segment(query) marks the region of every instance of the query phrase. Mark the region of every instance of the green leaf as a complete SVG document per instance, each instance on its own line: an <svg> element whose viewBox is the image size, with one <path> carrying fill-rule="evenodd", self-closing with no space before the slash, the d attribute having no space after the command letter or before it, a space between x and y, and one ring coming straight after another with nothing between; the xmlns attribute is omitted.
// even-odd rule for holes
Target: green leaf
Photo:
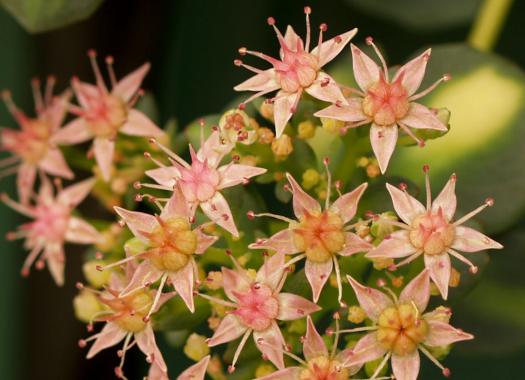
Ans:
<svg viewBox="0 0 525 380"><path fill-rule="evenodd" d="M39 33L44 32L62 27L85 19L92 15L97 8L102 4L102 0L1 0L0 2L11 15L30 33Z"/></svg>
<svg viewBox="0 0 525 380"><path fill-rule="evenodd" d="M211 309L209 301L203 299L195 296L195 313L192 314L188 309L180 297L175 297L170 300L161 308L159 312L155 314L153 320L155 330L161 331L182 330L191 330L205 321L209 317Z"/></svg>

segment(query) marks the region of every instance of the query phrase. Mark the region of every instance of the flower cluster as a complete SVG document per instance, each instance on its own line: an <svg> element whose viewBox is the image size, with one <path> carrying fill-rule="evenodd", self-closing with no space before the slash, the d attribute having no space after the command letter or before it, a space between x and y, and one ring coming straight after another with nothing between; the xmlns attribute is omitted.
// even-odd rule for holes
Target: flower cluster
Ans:
<svg viewBox="0 0 525 380"><path fill-rule="evenodd" d="M426 129L446 132L448 127L436 111L416 102L449 77L445 75L429 88L418 93L431 54L430 48L398 69L392 79L384 59L371 38L365 39L378 56L381 66L352 43L353 73L359 89L348 88L320 69L344 50L358 30L354 29L323 42L327 26L321 23L317 47L311 49L310 7L305 7L307 33L304 42L289 25L283 36L272 17L268 18L280 45L279 59L242 47L238 53L262 58L273 66L263 71L235 59L235 64L256 73L234 90L257 92L236 109L225 112L209 132L200 122L200 147L191 137L187 154L143 113L134 107L143 91L139 88L149 68L147 63L117 82L111 56L106 59L111 87L109 91L98 66L95 51L88 52L97 81L94 85L72 78L72 90L53 98L54 79L50 79L43 97L37 81L33 82L37 117L29 118L16 107L7 91L3 97L22 130L2 129L2 147L14 155L2 161L5 175L17 171L19 203L4 194L1 201L32 220L8 235L10 239L23 238L29 253L21 273L26 276L34 262L39 269L47 265L57 285L64 285L65 242L93 245L83 270L89 284L77 283L79 294L75 299L76 316L87 323L90 333L97 321L105 324L99 332L79 341L80 348L92 342L86 358L122 342L115 376L124 379L125 354L136 344L150 365L148 380L168 380L168 367L156 342L154 330L166 327L170 319L177 327L179 315L188 319L208 316L209 339L189 336L185 354L198 362L176 377L180 380L222 379L234 373L251 343L270 364L248 374L262 380L346 380L363 373L373 379L388 379L388 361L395 379L416 380L422 352L448 376L451 372L438 361L439 350L474 336L450 326L451 308L442 306L425 313L431 294L447 300L455 271L451 257L469 266L472 275L479 269L460 252L472 253L503 246L464 223L495 202L488 198L482 206L456 220L455 174L432 202L429 169L425 166L426 206L408 193L406 185L386 185L395 213L363 213L360 206L369 182L352 177L353 189L343 193L343 181L333 179L333 164L327 156L317 165L326 169L323 175L313 167L303 172L301 183L292 157L297 141L313 137L318 117L322 126L344 135L353 128L369 126L371 157L362 157L355 167L365 167L369 179L385 173L401 131L424 147L424 139L416 131ZM102 202L108 185L135 196L135 203L125 199L110 205L120 220L120 227L103 223L87 223L75 208L91 193ZM94 139L85 161L95 158L94 176L63 188L61 179L50 180L48 176L74 179L60 146L77 144ZM256 186L247 186L253 180L264 186L275 180L278 199L291 199L294 218L265 211L262 193L254 196ZM140 176L133 186L118 186L116 179L124 179L126 149L139 150ZM261 125L246 104L275 90L277 94L261 103L258 116L274 125L275 132ZM404 276L395 277L398 269L421 258L425 267L404 286ZM311 95L315 109L296 114L304 93ZM210 354L210 348L230 344L223 356L228 364L224 372L218 354ZM144 154L142 142L119 134L146 138L150 145ZM378 274L377 290L365 267ZM319 325L335 323L322 338ZM342 328L343 316L358 327ZM293 353L301 342L304 359ZM62 127L68 112L75 116ZM78 105L69 102L74 92ZM289 122L300 118L296 128ZM119 146L117 137L128 144ZM392 290L384 278L391 279Z"/></svg>

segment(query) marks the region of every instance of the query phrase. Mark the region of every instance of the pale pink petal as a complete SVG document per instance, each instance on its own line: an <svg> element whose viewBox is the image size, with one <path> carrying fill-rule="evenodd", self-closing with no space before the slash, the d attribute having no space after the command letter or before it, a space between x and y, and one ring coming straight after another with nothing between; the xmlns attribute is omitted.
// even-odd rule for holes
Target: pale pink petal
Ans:
<svg viewBox="0 0 525 380"><path fill-rule="evenodd" d="M274 91L280 89L280 83L278 82L277 75L275 69L271 68L255 75L245 81L234 87L234 90L239 91L244 91L269 92Z"/></svg>
<svg viewBox="0 0 525 380"><path fill-rule="evenodd" d="M64 278L65 258L63 246L61 243L50 243L45 246L44 255L49 270L55 282L59 286L63 286L64 282Z"/></svg>
<svg viewBox="0 0 525 380"><path fill-rule="evenodd" d="M18 169L17 178L17 188L20 202L23 204L28 204L33 190L37 170L35 166L31 164L21 163Z"/></svg>
<svg viewBox="0 0 525 380"><path fill-rule="evenodd" d="M414 218L420 215L426 211L425 207L416 199L407 193L387 183L386 186L391 196L393 205L397 214L403 221L409 225L411 224Z"/></svg>
<svg viewBox="0 0 525 380"><path fill-rule="evenodd" d="M449 324L438 320L426 319L429 329L428 334L423 342L426 346L435 347L446 346L456 342L474 339L474 336L459 329L455 328Z"/></svg>
<svg viewBox="0 0 525 380"><path fill-rule="evenodd" d="M304 356L307 361L321 356L326 357L328 356L328 351L323 339L316 329L314 324L310 316L308 316L307 321L306 334L303 343L303 350Z"/></svg>
<svg viewBox="0 0 525 380"><path fill-rule="evenodd" d="M152 284L159 280L163 273L154 267L149 260L144 260L139 264L133 272L133 275L129 281L126 285L124 289L122 289L120 293L122 297L133 291L139 288L144 287L145 284L150 283Z"/></svg>
<svg viewBox="0 0 525 380"><path fill-rule="evenodd" d="M298 99L301 95L301 91L293 93L287 93L280 91L276 96L274 102L274 117L276 136L278 138L281 136L288 122L292 116L294 112L293 107L298 103Z"/></svg>
<svg viewBox="0 0 525 380"><path fill-rule="evenodd" d="M302 318L321 309L320 307L308 300L300 296L294 294L288 293L281 293L278 295L279 303L279 313L276 319L283 320L294 320Z"/></svg>
<svg viewBox="0 0 525 380"><path fill-rule="evenodd" d="M192 212L192 208L188 204L179 186L175 186L173 189L173 193L168 201L165 205L160 215L162 219L166 219L174 217L181 217L186 218L189 220L194 216Z"/></svg>
<svg viewBox="0 0 525 380"><path fill-rule="evenodd" d="M430 296L430 280L428 270L425 269L409 283L406 286L401 293L399 299L400 303L414 303L417 307L419 312L422 313L426 308L428 304Z"/></svg>
<svg viewBox="0 0 525 380"><path fill-rule="evenodd" d="M368 185L369 184L365 182L352 191L344 194L341 196L331 205L330 210L338 214L343 218L343 222L346 223L352 219L355 215L357 211L358 205L361 198Z"/></svg>
<svg viewBox="0 0 525 380"><path fill-rule="evenodd" d="M177 377L177 380L203 380L210 360L210 355L207 355L197 363L187 369Z"/></svg>
<svg viewBox="0 0 525 380"><path fill-rule="evenodd" d="M217 236L208 235L203 232L200 228L197 229L193 231L197 234L197 246L195 250L196 255L197 254L202 254L219 239L218 238Z"/></svg>
<svg viewBox="0 0 525 380"><path fill-rule="evenodd" d="M393 305L393 302L389 296L378 290L365 286L354 280L351 276L347 275L347 278L355 293L360 305L365 311L370 319L375 322L379 317L380 314L387 308Z"/></svg>
<svg viewBox="0 0 525 380"><path fill-rule="evenodd" d="M147 242L149 241L149 234L159 225L157 219L152 215L135 211L131 211L118 207L114 207L115 212L117 213L128 226L131 231L135 236L144 241Z"/></svg>
<svg viewBox="0 0 525 380"><path fill-rule="evenodd" d="M294 213L296 217L301 218L305 215L315 213L321 213L321 207L319 202L305 192L295 180L288 172L286 175L289 182L290 183L293 196L293 205Z"/></svg>
<svg viewBox="0 0 525 380"><path fill-rule="evenodd" d="M227 297L232 301L237 302L237 298L234 293L242 293L247 291L251 286L253 282L245 273L239 273L236 271L223 267L222 270L224 291Z"/></svg>
<svg viewBox="0 0 525 380"><path fill-rule="evenodd" d="M263 331L254 331L253 334L254 340L258 348L265 357L270 361L279 369L284 369L284 364L283 351L284 339L276 322L273 321L270 327Z"/></svg>
<svg viewBox="0 0 525 380"><path fill-rule="evenodd" d="M411 101L409 111L404 118L400 120L400 123L407 125L409 127L419 129L432 129L441 131L445 132L449 129L442 123L434 113L426 107L420 104Z"/></svg>
<svg viewBox="0 0 525 380"><path fill-rule="evenodd" d="M369 87L378 81L380 77L381 70L375 62L370 58L361 50L353 44L351 44L352 55L353 61L353 70L355 79L360 88L364 91L367 91Z"/></svg>
<svg viewBox="0 0 525 380"><path fill-rule="evenodd" d="M96 99L101 96L101 92L97 86L84 82L82 82L74 78L71 82L73 90L74 90L76 98L80 104L82 108L87 109L91 108L91 103L92 99Z"/></svg>
<svg viewBox="0 0 525 380"><path fill-rule="evenodd" d="M284 40L288 48L293 51L297 51L297 44L299 43L304 49L304 44L301 38L295 31L292 26L288 25L284 36ZM280 49L280 55L282 61L284 58L284 53L282 49Z"/></svg>
<svg viewBox="0 0 525 380"><path fill-rule="evenodd" d="M126 336L127 332L119 327L116 323L107 322L99 334L93 345L91 347L86 357L90 359L103 350L107 348L111 347L115 345L122 340Z"/></svg>
<svg viewBox="0 0 525 380"><path fill-rule="evenodd" d="M327 74L322 71L318 73L316 80L308 87L304 90L313 97L317 99L332 103L340 102L344 104L347 101L343 95L339 86L334 79Z"/></svg>
<svg viewBox="0 0 525 380"><path fill-rule="evenodd" d="M59 203L67 205L71 207L77 206L79 204L88 196L96 181L94 178L88 178L65 188L57 194L57 200Z"/></svg>
<svg viewBox="0 0 525 380"><path fill-rule="evenodd" d="M217 189L222 189L234 186L242 183L251 178L265 173L268 169L248 165L234 164L226 165L219 168L218 171L221 179Z"/></svg>
<svg viewBox="0 0 525 380"><path fill-rule="evenodd" d="M419 372L420 366L420 358L418 350L415 350L413 353L402 356L393 354L391 360L392 366L392 370L396 380L417 380Z"/></svg>
<svg viewBox="0 0 525 380"><path fill-rule="evenodd" d="M136 94L140 87L142 83L145 76L150 68L150 63L145 63L137 69L124 77L115 85L111 91L112 95L116 95L122 98L126 103Z"/></svg>
<svg viewBox="0 0 525 380"><path fill-rule="evenodd" d="M209 200L200 204L202 211L214 222L236 237L238 237L239 233L236 226L232 215L231 210L226 200L222 194L217 191L214 196Z"/></svg>
<svg viewBox="0 0 525 380"><path fill-rule="evenodd" d="M343 49L357 33L357 28L354 29L330 39L323 42L320 48L317 46L311 51L311 55L318 56L319 53L319 67L323 66L335 58Z"/></svg>
<svg viewBox="0 0 525 380"><path fill-rule="evenodd" d="M170 274L170 278L173 285L176 291L182 299L192 314L195 311L193 294L194 280L194 272L192 262L190 261L180 270Z"/></svg>
<svg viewBox="0 0 525 380"><path fill-rule="evenodd" d="M452 248L464 252L477 252L482 250L491 249L502 249L503 247L501 244L491 239L487 236L471 228L462 226L458 226L456 229L456 234L455 239L452 245Z"/></svg>
<svg viewBox="0 0 525 380"><path fill-rule="evenodd" d="M67 163L60 149L56 148L49 148L46 154L39 163L38 166L44 171L54 176L62 177L68 179L73 179L74 175Z"/></svg>
<svg viewBox="0 0 525 380"><path fill-rule="evenodd" d="M299 379L300 374L304 370L300 367L287 367L289 368L282 369L265 376L255 379L258 380L294 380Z"/></svg>
<svg viewBox="0 0 525 380"><path fill-rule="evenodd" d="M108 138L100 137L95 138L93 147L94 151L95 159L100 169L102 176L104 180L109 181L111 174L114 153L115 143L114 141Z"/></svg>
<svg viewBox="0 0 525 380"><path fill-rule="evenodd" d="M426 69L427 63L431 53L431 49L427 49L427 50L417 57L413 59L398 69L392 81L394 82L402 76L401 82L408 92L408 97L414 94L420 86L424 76Z"/></svg>
<svg viewBox="0 0 525 380"><path fill-rule="evenodd" d="M387 353L387 350L381 346L377 340L376 333L377 332L373 332L366 335L359 340L356 345L348 356L345 364L348 366L360 365L368 362L373 361L383 356Z"/></svg>
<svg viewBox="0 0 525 380"><path fill-rule="evenodd" d="M81 244L91 244L96 243L100 239L100 235L98 231L90 224L83 220L75 216L71 216L69 220L68 227L65 236L65 241Z"/></svg>
<svg viewBox="0 0 525 380"><path fill-rule="evenodd" d="M155 336L150 322L146 326L145 330L135 334L135 339L139 348L147 357L152 358L154 362L162 371L167 372L167 367L162 355L156 343Z"/></svg>
<svg viewBox="0 0 525 380"><path fill-rule="evenodd" d="M232 314L227 314L223 319L212 337L208 341L208 346L212 347L228 342L232 341L238 338L246 332L248 328L241 324L237 317Z"/></svg>
<svg viewBox="0 0 525 380"><path fill-rule="evenodd" d="M346 100L347 104L333 105L329 106L315 113L314 116L321 118L326 118L344 121L347 122L360 122L369 119L369 117L363 113L362 106L362 98L354 97Z"/></svg>
<svg viewBox="0 0 525 380"><path fill-rule="evenodd" d="M372 258L399 258L409 256L417 251L417 248L414 247L409 240L408 231L404 230L400 230L394 232L389 235L375 248L370 251L365 257Z"/></svg>
<svg viewBox="0 0 525 380"><path fill-rule="evenodd" d="M451 263L449 255L446 253L442 254L434 255L424 255L425 266L428 270L431 278L437 287L443 299L446 300L448 296L449 283L451 272Z"/></svg>
<svg viewBox="0 0 525 380"><path fill-rule="evenodd" d="M169 380L169 378L167 372L162 371L162 369L155 363L153 363L150 367L146 380Z"/></svg>
<svg viewBox="0 0 525 380"><path fill-rule="evenodd" d="M321 292L331 273L333 268L333 261L329 260L323 263L317 263L307 259L305 263L305 273L308 281L311 287L313 295L313 301L317 303L319 299Z"/></svg>
<svg viewBox="0 0 525 380"><path fill-rule="evenodd" d="M350 256L360 252L366 252L370 250L375 247L373 245L367 242L355 234L350 232L345 232L345 244L342 250L338 252L339 255L344 256Z"/></svg>
<svg viewBox="0 0 525 380"><path fill-rule="evenodd" d="M454 174L449 180L438 196L434 200L432 203L432 210L434 213L438 213L440 208L449 222L451 221L455 213L456 209L457 201L455 191L455 187L456 179Z"/></svg>
<svg viewBox="0 0 525 380"><path fill-rule="evenodd" d="M272 256L266 259L264 263L257 272L255 281L265 284L273 290L278 291L277 287L281 281L284 273L284 267L285 259L283 253L277 253Z"/></svg>
<svg viewBox="0 0 525 380"><path fill-rule="evenodd" d="M122 126L119 130L119 132L129 135L136 136L155 137L163 135L165 133L157 126L143 113L135 109L131 109L128 114L127 120Z"/></svg>
<svg viewBox="0 0 525 380"><path fill-rule="evenodd" d="M223 143L219 131L213 131L210 135L202 144L197 153L197 158L201 161L206 161L210 167L216 168L225 155L229 153L232 149L234 145ZM190 154L193 148L190 144ZM193 155L191 159L194 159Z"/></svg>
<svg viewBox="0 0 525 380"><path fill-rule="evenodd" d="M392 155L396 146L398 135L398 128L395 124L390 126L382 127L372 123L370 130L370 139L373 151L378 161L380 167L381 173L385 173Z"/></svg>
<svg viewBox="0 0 525 380"><path fill-rule="evenodd" d="M72 94L71 90L68 89L58 96L55 96L52 100L51 104L45 109L42 115L50 124L52 128L52 131L56 131L62 124L67 112Z"/></svg>
<svg viewBox="0 0 525 380"><path fill-rule="evenodd" d="M148 176L154 180L159 184L163 186L172 187L177 183L177 180L180 176L180 172L176 167L172 166L168 166L166 167L148 170L144 173Z"/></svg>
<svg viewBox="0 0 525 380"><path fill-rule="evenodd" d="M56 132L51 138L51 142L55 144L64 145L74 145L92 139L93 135L85 119L81 117L77 117L79 118L74 119Z"/></svg>
<svg viewBox="0 0 525 380"><path fill-rule="evenodd" d="M288 228L280 231L269 238L265 239L258 239L256 242L249 245L249 249L263 249L270 250L287 254L293 254L299 252L294 243L293 231Z"/></svg>

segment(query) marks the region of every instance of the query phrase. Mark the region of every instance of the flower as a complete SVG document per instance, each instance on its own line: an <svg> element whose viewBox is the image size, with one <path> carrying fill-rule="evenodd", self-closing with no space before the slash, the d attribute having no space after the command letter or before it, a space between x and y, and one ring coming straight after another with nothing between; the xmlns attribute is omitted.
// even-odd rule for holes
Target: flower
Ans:
<svg viewBox="0 0 525 380"><path fill-rule="evenodd" d="M2 194L1 200L14 210L34 220L19 227L17 231L8 234L9 239L25 238L25 246L30 252L23 265L22 275L27 276L32 265L42 252L41 258L35 263L38 269L43 268L45 261L57 285L62 286L64 282L64 267L65 263L64 248L64 242L70 242L80 244L93 244L101 237L95 228L80 218L72 215L73 210L89 193L94 183L94 179L89 179L79 182L64 189L60 188L55 196L53 187L47 178L42 174L40 189L34 205L29 204L25 205L16 202L9 198L7 194Z"/></svg>
<svg viewBox="0 0 525 380"><path fill-rule="evenodd" d="M175 184L179 184L183 194L191 209L200 206L201 210L214 222L236 236L239 234L233 219L229 205L220 190L243 183L248 183L249 178L265 173L266 169L253 166L238 164L233 162L219 167L221 161L225 155L231 151L233 145L221 143L219 131L213 131L207 140L203 141L199 150L196 153L190 144L191 165L173 152L153 139L151 141L156 144L168 154L172 165L146 171L147 175L152 178L166 190L172 191Z"/></svg>
<svg viewBox="0 0 525 380"><path fill-rule="evenodd" d="M160 279L161 281L160 292L168 279L187 306L190 311L194 312L193 288L195 282L198 278L196 265L193 254L202 255L218 238L202 233L202 228L191 229L191 223L194 215L193 210L189 208L182 194L179 186L176 186L173 195L162 209L160 216L155 216L140 212L130 211L119 207L115 207L116 212L128 226L134 235L148 246L142 253L132 254L120 261L109 265L102 269L110 268L128 261L139 259L143 260L136 269L128 285L122 291L121 295L129 294L142 287L146 284L154 283Z"/></svg>
<svg viewBox="0 0 525 380"><path fill-rule="evenodd" d="M425 266L444 299L447 299L451 268L450 255L470 266L470 271L475 274L478 268L456 250L467 252L476 252L488 249L502 249L502 245L471 228L463 226L464 223L487 207L492 206L494 201L488 198L483 205L457 220L453 221L457 202L455 191L456 175L453 174L437 198L432 203L431 196L430 183L428 175L429 168L425 164L426 190L427 196L426 207L407 193L405 187L401 190L389 184L386 185L391 197L395 210L404 223L391 222L402 229L392 233L386 238L374 249L367 254L368 258L407 258L395 266L397 267L406 264L423 255Z"/></svg>
<svg viewBox="0 0 525 380"><path fill-rule="evenodd" d="M238 50L241 55L253 55L266 61L272 65L271 69L261 70L245 64L240 60L233 61L237 66L241 66L257 74L233 88L237 91L256 91L254 95L241 104L242 109L247 102L266 94L278 90L277 96L271 100L274 106L274 119L277 138L281 135L288 121L296 110L303 91L318 99L334 103L338 102L347 103L337 83L327 74L321 71L322 67L336 57L348 43L357 34L357 28L323 42L323 34L327 29L327 24L321 24L318 46L310 51L310 45L311 33L309 16L311 12L311 7L305 7L307 33L305 42L297 35L291 26L288 26L284 37L275 25L275 20L272 16L267 19L268 24L274 28L281 48L279 60L263 53L249 50L243 47Z"/></svg>
<svg viewBox="0 0 525 380"><path fill-rule="evenodd" d="M430 287L429 272L425 269L407 285L401 293L398 299L393 293L389 296L382 292L362 285L351 277L347 276L361 306L373 323L371 327L357 328L356 331L371 331L359 340L347 360L346 365L359 365L384 357L372 378L376 377L384 367L390 358L395 379L404 380L416 380L418 376L420 363L419 350L442 370L445 376L450 376L449 368L444 368L430 352L427 348L446 346L455 342L474 339L472 335L455 328L448 323L451 312L446 308L438 308L431 312L423 314L427 307L430 296Z"/></svg>
<svg viewBox="0 0 525 380"><path fill-rule="evenodd" d="M352 128L371 123L370 134L370 139L374 153L378 160L381 172L385 172L392 154L395 148L398 137L398 127L418 142L419 146L424 146L424 141L418 138L409 128L447 131L447 128L430 109L414 101L430 93L439 83L450 79L450 75L445 75L426 90L416 94L424 76L427 63L430 57L431 48L399 68L391 82L385 60L369 36L367 44L372 45L383 66L383 70L361 50L352 44L353 67L355 79L362 91L351 89L359 96L349 98L346 103L341 103L330 106L316 113L316 117L332 118L350 123L348 127Z"/></svg>
<svg viewBox="0 0 525 380"><path fill-rule="evenodd" d="M58 131L64 119L71 94L70 91L66 91L59 96L53 98L54 77L49 77L47 83L44 97L40 91L40 82L35 79L32 83L36 114L36 118L31 118L17 108L12 99L9 91L3 91L2 96L10 112L19 125L21 129L17 130L2 128L0 132L0 149L11 152L13 156L0 161L0 167L4 168L0 176L8 175L17 171L17 186L20 202L24 204L28 204L38 168L48 174L68 179L73 179L74 175L68 166L61 151L51 141L52 135Z"/></svg>
<svg viewBox="0 0 525 380"><path fill-rule="evenodd" d="M287 254L301 254L294 258L293 263L306 257L305 273L312 289L314 302L318 301L322 290L332 271L335 266L339 291L339 301L341 301L342 289L337 255L344 256L350 256L360 252L369 251L373 246L348 230L353 227L345 225L356 215L359 200L367 187L367 183L362 184L352 191L340 196L332 205L329 204L330 196L331 179L329 179L325 208L323 211L321 205L304 191L291 175L287 174L293 196L293 207L296 220L270 214L253 214L253 216L272 216L285 221L290 224L287 228L266 239L260 239L249 246L254 249L268 249Z"/></svg>
<svg viewBox="0 0 525 380"><path fill-rule="evenodd" d="M253 280L248 274L235 260L237 270L222 268L225 293L231 301L216 300L212 297L202 294L201 296L210 300L233 308L222 321L212 337L208 340L208 345L212 347L243 337L236 351L229 371L233 373L238 358L249 336L253 334L257 348L279 369L284 368L283 353L284 339L276 320L286 321L299 319L321 309L318 306L302 297L289 293L280 293L286 277L285 272L284 257L283 253L277 253L265 261Z"/></svg>
<svg viewBox="0 0 525 380"><path fill-rule="evenodd" d="M338 319L336 319L337 329L335 333L336 337L331 352L329 352L323 339L317 331L310 316L308 316L306 334L302 340L305 361L294 355L289 355L299 362L300 366L295 366L282 369L256 380L347 380L352 375L359 371L360 366L354 366L350 367L344 364L352 353L352 349L345 349L337 354L337 346L339 339L339 326Z"/></svg>
<svg viewBox="0 0 525 380"><path fill-rule="evenodd" d="M96 77L96 86L80 81L76 78L72 78L72 86L80 106L70 106L70 111L79 117L69 123L53 137L53 141L57 144L71 145L80 143L94 138L93 150L96 161L100 168L103 177L107 182L111 176L111 170L115 146L115 141L118 132L134 136L145 136L149 137L162 135L163 131L156 126L148 117L141 112L132 108L137 100L140 93L139 88L150 66L148 62L117 82L113 69L113 58L108 56L106 60L112 87L111 92L107 88L97 63L95 51L90 50L88 54Z"/></svg>

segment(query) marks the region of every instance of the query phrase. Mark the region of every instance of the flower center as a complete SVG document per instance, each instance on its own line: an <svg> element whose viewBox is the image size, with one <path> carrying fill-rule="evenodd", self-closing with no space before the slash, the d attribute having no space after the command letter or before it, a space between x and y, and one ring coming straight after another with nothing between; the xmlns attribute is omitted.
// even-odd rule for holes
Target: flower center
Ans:
<svg viewBox="0 0 525 380"><path fill-rule="evenodd" d="M191 230L191 226L187 220L180 217L165 220L159 219L159 225L150 233L150 244L151 248L147 251L147 257L156 268L162 271L175 272L183 268L189 261L192 254L194 254L197 246L197 235Z"/></svg>
<svg viewBox="0 0 525 380"><path fill-rule="evenodd" d="M367 91L362 104L363 113L372 118L374 123L380 126L388 126L393 125L396 121L401 119L407 114L409 107L408 95L406 90L401 83L401 78L392 83L386 82L384 75L380 75L380 80L371 86Z"/></svg>
<svg viewBox="0 0 525 380"><path fill-rule="evenodd" d="M455 237L455 227L449 223L440 209L437 213L428 212L418 216L413 220L409 234L410 241L414 247L422 250L425 254L434 255L444 253L453 242Z"/></svg>
<svg viewBox="0 0 525 380"><path fill-rule="evenodd" d="M107 319L116 323L117 323L120 328L129 332L140 332L147 326L143 319L148 313L153 303L153 297L151 292L146 290L139 290L125 297L117 297L118 292L111 291L115 298L109 299L102 298L101 301L109 307L115 313Z"/></svg>
<svg viewBox="0 0 525 380"><path fill-rule="evenodd" d="M299 380L349 380L349 374L347 369L341 366L339 362L330 359L324 356L320 356L310 360L307 363L307 367L302 370L299 376Z"/></svg>
<svg viewBox="0 0 525 380"><path fill-rule="evenodd" d="M232 312L239 317L243 324L256 331L262 331L270 327L273 320L278 316L279 310L279 301L274 295L272 289L266 285L258 283L254 283L246 293L240 293L236 292L234 293L238 300L238 308Z"/></svg>
<svg viewBox="0 0 525 380"><path fill-rule="evenodd" d="M341 218L337 214L327 211L317 214L307 214L291 227L293 231L294 243L299 250L305 252L307 259L320 263L325 262L331 259L332 255L336 254L344 247L345 241L345 235L343 229L344 224Z"/></svg>
<svg viewBox="0 0 525 380"><path fill-rule="evenodd" d="M308 87L313 83L317 76L319 69L319 63L317 57L308 53L301 49L296 52L287 49L283 54L282 61L275 65L275 68L278 75L282 90L291 93L296 92L302 88Z"/></svg>
<svg viewBox="0 0 525 380"><path fill-rule="evenodd" d="M51 205L41 205L35 208L35 221L29 224L29 228L31 231L31 235L37 238L42 238L48 242L58 242L62 241L67 230L70 216L70 212L68 208L62 205L56 203Z"/></svg>
<svg viewBox="0 0 525 380"><path fill-rule="evenodd" d="M92 101L89 108L86 112L84 116L87 121L89 127L95 136L111 138L115 137L117 132L127 120L127 106L120 98L112 95L100 95L100 97Z"/></svg>
<svg viewBox="0 0 525 380"><path fill-rule="evenodd" d="M426 321L420 317L419 312L414 304L401 304L384 310L379 317L377 335L378 342L385 348L397 355L404 356L413 353L421 342L425 339L428 333L428 325Z"/></svg>
<svg viewBox="0 0 525 380"><path fill-rule="evenodd" d="M4 149L13 152L21 158L25 163L36 164L44 157L47 152L49 145L48 141L50 136L51 128L47 122L37 119L31 119L27 122L27 126L20 132L16 131L2 131L2 144Z"/></svg>
<svg viewBox="0 0 525 380"><path fill-rule="evenodd" d="M214 196L220 181L220 177L216 169L210 168L206 161L200 161L199 159L195 158L192 163L191 167L180 169L181 173L180 184L183 192L188 202L205 202Z"/></svg>

